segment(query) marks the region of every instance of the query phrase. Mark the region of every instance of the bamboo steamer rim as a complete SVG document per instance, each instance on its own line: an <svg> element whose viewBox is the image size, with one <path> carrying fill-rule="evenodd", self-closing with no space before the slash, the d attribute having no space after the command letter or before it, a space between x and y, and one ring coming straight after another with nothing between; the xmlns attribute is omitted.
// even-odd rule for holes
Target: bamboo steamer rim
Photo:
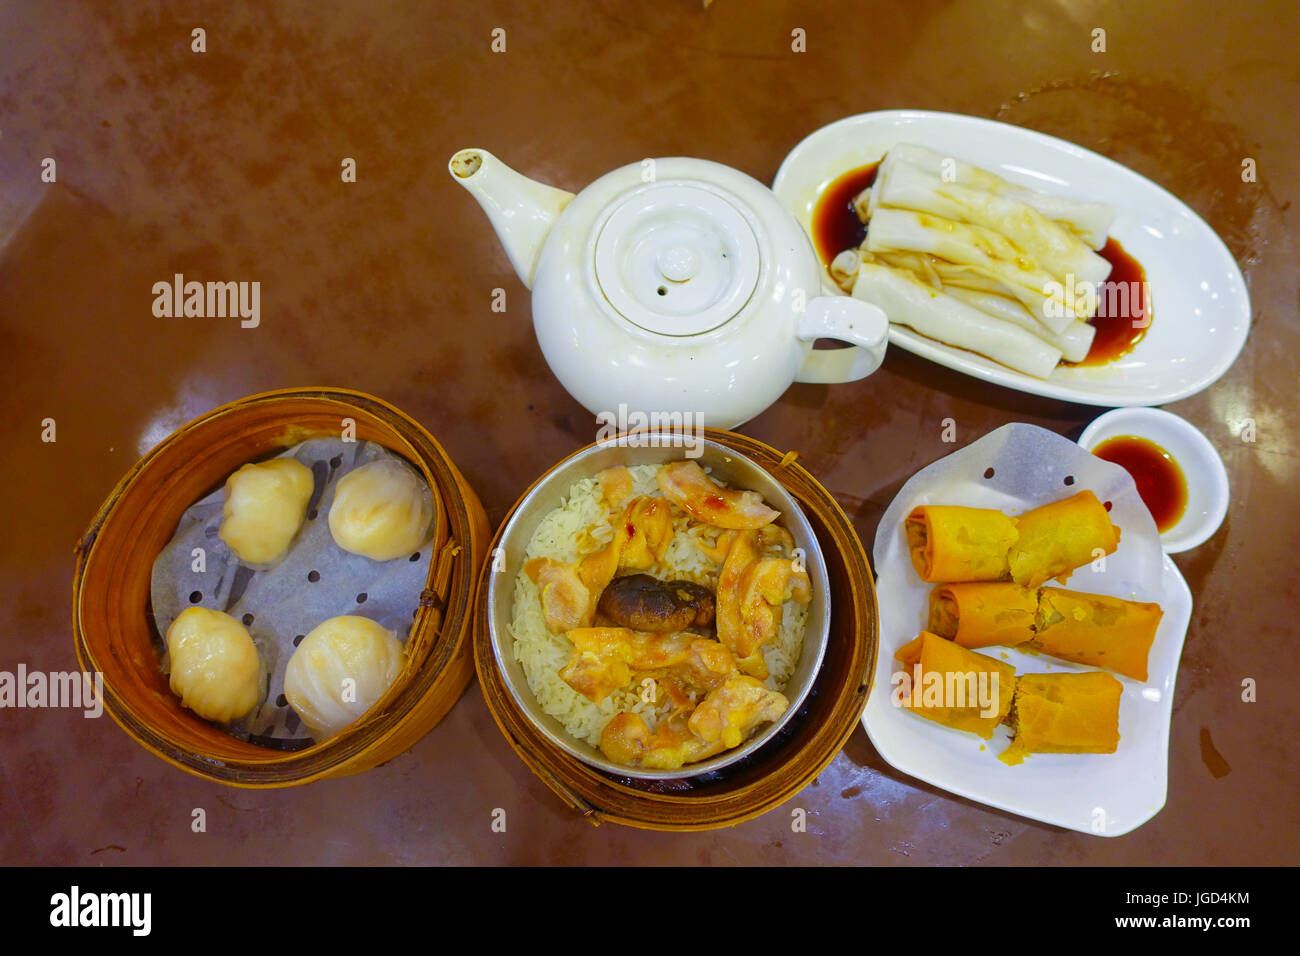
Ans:
<svg viewBox="0 0 1300 956"><path fill-rule="evenodd" d="M802 710L791 723L792 732L811 732L811 738L799 750L786 754L783 764L760 774L755 770L774 759L775 749L789 745L772 741L742 765L749 779L721 792L670 792L653 786L638 786L629 778L611 777L549 744L514 701L495 664L489 627L487 576L493 572L490 559L481 570L473 617L475 666L487 706L510 746L551 790L594 824L605 822L658 831L700 831L732 826L766 813L802 790L839 754L860 721L872 685L878 644L878 622L874 580L864 547L843 510L816 478L796 461L799 452L782 453L760 441L734 432L705 428L705 436L751 458L776 478L799 502L810 522L830 540L822 542L827 568L842 567L853 605L845 610L832 604L831 642L847 627L855 641L846 673L836 690L829 718L816 728L808 723L813 715ZM499 524L487 552L495 555L503 532L521 503L540 484L572 458L601 443L593 442L558 461L527 488ZM824 663L813 689L819 695L833 689L821 686L830 678ZM722 785L741 776L723 771Z"/></svg>
<svg viewBox="0 0 1300 956"><path fill-rule="evenodd" d="M464 690L473 673L469 663L470 621L477 575L489 529L481 504L438 441L418 422L385 400L361 391L338 387L282 388L256 393L221 405L181 426L138 460L111 491L77 543L72 587L74 647L83 671L102 671L88 641L82 607L87 574L94 564L99 536L121 500L132 491L138 478L189 432L248 410L282 402L319 402L343 412L359 412L383 425L400 437L403 447L384 446L409 460L421 473L434 493L436 511L429 571L407 642L422 640L432 625L426 652L417 664L409 660L388 692L361 720L323 743L292 752L261 748L266 753L233 759L210 758L180 746L155 729L135 705L105 679L103 708L139 744L175 767L208 780L244 788L270 788L301 785L326 777L365 770L404 751L437 722ZM286 434L294 437L283 449L319 434L295 430L289 419ZM440 573L447 578L444 597L434 589ZM410 724L416 719L433 721L421 729Z"/></svg>

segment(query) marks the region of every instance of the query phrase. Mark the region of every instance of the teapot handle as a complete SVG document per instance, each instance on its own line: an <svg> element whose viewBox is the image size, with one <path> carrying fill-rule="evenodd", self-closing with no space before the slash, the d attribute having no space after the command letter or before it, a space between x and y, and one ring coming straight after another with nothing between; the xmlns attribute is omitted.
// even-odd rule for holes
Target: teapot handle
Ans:
<svg viewBox="0 0 1300 956"><path fill-rule="evenodd" d="M824 295L813 298L799 317L795 335L800 341L812 342L819 338L835 338L849 343L855 347L832 350L810 350L795 378L798 382L824 384L845 383L865 378L879 368L883 361L887 345L889 322L883 310L867 302L845 296Z"/></svg>

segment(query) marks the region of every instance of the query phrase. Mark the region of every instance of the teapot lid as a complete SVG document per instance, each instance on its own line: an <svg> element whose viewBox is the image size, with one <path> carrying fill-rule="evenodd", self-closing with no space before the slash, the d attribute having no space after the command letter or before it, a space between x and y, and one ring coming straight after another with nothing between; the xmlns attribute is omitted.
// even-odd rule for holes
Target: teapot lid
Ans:
<svg viewBox="0 0 1300 956"><path fill-rule="evenodd" d="M724 190L701 181L677 180L652 183L633 190L607 212L595 243L595 275L602 293L619 315L647 331L672 336L694 335L714 329L736 316L750 300L758 283L761 263L759 242L736 197Z"/></svg>

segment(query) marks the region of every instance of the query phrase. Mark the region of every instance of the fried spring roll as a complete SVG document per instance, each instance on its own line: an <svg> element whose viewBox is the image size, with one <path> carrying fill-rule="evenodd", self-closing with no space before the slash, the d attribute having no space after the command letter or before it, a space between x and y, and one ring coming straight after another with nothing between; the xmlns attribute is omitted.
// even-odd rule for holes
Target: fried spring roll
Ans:
<svg viewBox="0 0 1300 956"><path fill-rule="evenodd" d="M939 585L931 591L929 607L929 630L967 648L979 648L994 645L1015 646L1034 638L1033 627L1039 605L1035 592L1010 582L983 583L971 582Z"/></svg>
<svg viewBox="0 0 1300 956"><path fill-rule="evenodd" d="M1030 753L1114 753L1119 741L1118 720L1122 684L1109 674L1097 671L1077 674L1030 674L1020 677L1016 683L1014 720L1016 735L1010 747L998 758L1009 764L1018 764Z"/></svg>
<svg viewBox="0 0 1300 956"><path fill-rule="evenodd" d="M1158 604L1127 601L1113 597L1046 587L1041 590L1031 647L1058 658L1104 668L1141 681L1148 680L1148 658L1163 611Z"/></svg>
<svg viewBox="0 0 1300 956"><path fill-rule="evenodd" d="M1109 555L1117 549L1121 531L1111 523L1108 513L1092 491L1085 490L1065 499L1039 507L1020 516L1016 522L1018 537L1011 549L1008 560L1011 578L1022 586L1034 588L1054 578L1064 583L1074 569L1089 563L1102 554Z"/></svg>
<svg viewBox="0 0 1300 956"><path fill-rule="evenodd" d="M905 531L912 562L922 580L932 583L1003 580L1009 578L1008 554L1018 537L1016 521L998 510L948 506L923 505L914 509L905 521Z"/></svg>
<svg viewBox="0 0 1300 956"><path fill-rule="evenodd" d="M997 726L1007 715L1011 706L1015 682L1015 670L1012 666L966 649L937 635L923 631L918 637L898 650L894 657L904 665L908 680L900 686L911 690L900 699L896 690L896 702L933 721L989 739Z"/></svg>

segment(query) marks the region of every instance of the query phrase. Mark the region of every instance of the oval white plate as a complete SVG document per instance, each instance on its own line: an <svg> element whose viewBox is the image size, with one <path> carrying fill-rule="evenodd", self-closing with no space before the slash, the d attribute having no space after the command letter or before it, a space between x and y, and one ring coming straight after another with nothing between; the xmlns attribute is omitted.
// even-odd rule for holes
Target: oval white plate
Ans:
<svg viewBox="0 0 1300 956"><path fill-rule="evenodd" d="M1112 406L1165 404L1191 395L1214 383L1232 364L1246 341L1251 315L1249 295L1236 261L1213 230L1180 200L1140 175L1100 155L1054 137L994 121L948 113L898 110L861 114L825 126L804 139L785 159L774 181L773 191L809 233L813 208L823 189L844 172L880 159L891 146L902 141L927 146L991 170L1010 181L1075 198L1107 202L1119 211L1110 234L1145 268L1151 294L1153 323L1132 353L1109 365L1089 368L1057 368L1046 381L1024 375L971 352L945 345L898 325L890 326L891 343L948 367L1013 389L1085 404ZM824 273L823 286L827 294L843 294Z"/></svg>
<svg viewBox="0 0 1300 956"><path fill-rule="evenodd" d="M1192 609L1192 596L1176 565L1162 551L1154 523L1126 470L1097 458L1059 434L1031 425L1013 422L919 471L902 487L880 521L873 550L880 618L880 644L873 692L868 699L862 722L879 754L896 769L960 796L1043 822L1103 836L1122 836L1153 817L1166 802L1168 750L1174 688L1181 652ZM927 503L999 508L1015 514L1087 488L1112 505L1110 514L1122 532L1120 545L1101 569L1079 568L1063 586L1075 590L1159 603L1164 611L1148 660L1149 679L1146 683L1115 674L1122 685L1117 752L1108 755L1034 754L1017 767L997 760L1010 743L1008 728L999 727L991 741L937 724L893 704L891 676L899 667L893 654L926 624L930 585L921 581L912 565L902 526L912 507ZM1011 648L989 647L977 652L1015 665L1018 674L1083 672L1093 668Z"/></svg>

